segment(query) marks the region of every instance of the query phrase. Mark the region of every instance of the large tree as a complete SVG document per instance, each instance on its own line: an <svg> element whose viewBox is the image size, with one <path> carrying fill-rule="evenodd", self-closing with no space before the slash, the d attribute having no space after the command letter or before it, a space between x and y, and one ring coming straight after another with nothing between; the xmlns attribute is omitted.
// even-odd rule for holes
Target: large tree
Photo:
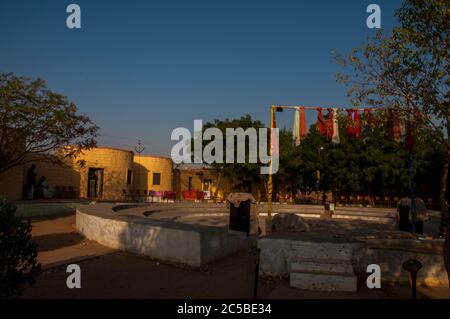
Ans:
<svg viewBox="0 0 450 319"><path fill-rule="evenodd" d="M0 174L14 167L36 160L36 156L30 156L31 154L38 155L40 161L50 161L62 164L66 158L75 157L82 150L95 146L98 127L85 115L77 113L77 106L71 102L63 95L53 92L47 88L45 81L38 79L32 79L16 76L11 73L6 74L0 74ZM55 156L55 152L64 149Z"/></svg>
<svg viewBox="0 0 450 319"><path fill-rule="evenodd" d="M384 33L379 32L360 48L353 50L347 57L337 56L339 62L346 66L350 66L352 72L345 75L339 75L338 80L351 85L349 95L354 103L358 105L362 103L373 106L386 106L394 108L400 114L407 119L413 114L419 115L419 119L429 130L432 134L433 142L441 144L446 150L447 155L443 164L440 185L440 198L442 214L441 234L446 235L445 252L444 256L448 273L450 274L450 250L447 195L448 173L450 154L450 54L449 50L450 38L450 2L446 0L405 0L402 5L395 13L399 20L399 25L393 28L390 32Z"/></svg>
<svg viewBox="0 0 450 319"><path fill-rule="evenodd" d="M398 195L407 194L409 188L408 153L402 144L386 138L388 134L388 129L385 110L380 110L371 114L370 125L366 116L362 116L363 128L360 138L348 137L345 131L348 125L346 118L342 116L339 117L340 136L340 144L332 144L327 138L319 134L314 124L299 146L295 146L293 141L291 132L282 130L280 134L280 169L274 177L277 186L282 185L293 191L299 189L303 192L315 191L332 192L336 195L342 194L377 195ZM439 145L427 142L430 136L424 126L416 128L416 148L414 166L415 175L419 178L418 184L429 178L431 169L434 165L442 163L443 152ZM318 170L321 174L318 179ZM426 178L422 178L426 174Z"/></svg>
<svg viewBox="0 0 450 319"><path fill-rule="evenodd" d="M259 185L266 177L260 174L260 162L256 163L249 163L248 153L249 147L249 139L246 137L245 146L246 151L245 156L245 163L236 163L237 149L235 146L233 156L235 160L235 163L226 163L226 129L230 128L234 129L241 128L246 131L249 128L254 128L258 133L258 129L264 127L263 123L257 120L252 119L251 115L247 115L236 119L215 120L204 124L202 129L217 128L223 133L223 162L219 163L215 162L210 164L218 173L218 184L220 184L222 179L224 178L232 184L234 189L245 189L245 183L250 182L254 185ZM211 141L203 140L203 146L207 145ZM217 185L215 199L220 185Z"/></svg>

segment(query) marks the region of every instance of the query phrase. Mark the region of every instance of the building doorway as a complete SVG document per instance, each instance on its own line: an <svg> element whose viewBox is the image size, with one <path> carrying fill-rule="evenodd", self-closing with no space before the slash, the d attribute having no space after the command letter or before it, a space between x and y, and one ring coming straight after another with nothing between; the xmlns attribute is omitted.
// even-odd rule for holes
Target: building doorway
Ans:
<svg viewBox="0 0 450 319"><path fill-rule="evenodd" d="M204 179L203 182L203 189L202 189L205 194L205 199L211 199L212 184L212 180L210 179Z"/></svg>
<svg viewBox="0 0 450 319"><path fill-rule="evenodd" d="M88 173L87 195L88 198L100 198L102 197L103 187L103 181L104 169L100 168L89 168Z"/></svg>

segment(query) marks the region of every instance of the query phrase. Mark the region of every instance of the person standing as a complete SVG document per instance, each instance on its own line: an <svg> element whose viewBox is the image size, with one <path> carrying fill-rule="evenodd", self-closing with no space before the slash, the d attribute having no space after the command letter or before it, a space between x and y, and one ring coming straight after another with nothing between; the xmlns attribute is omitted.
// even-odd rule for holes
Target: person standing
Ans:
<svg viewBox="0 0 450 319"><path fill-rule="evenodd" d="M411 232L412 230L413 217L412 215L413 213L411 207L411 198L405 197L401 198L397 204L397 213L398 211L397 219L397 223L399 231L406 231ZM417 198L415 199L416 215L415 232L418 234L423 234L424 224L429 218L429 213L422 199Z"/></svg>
<svg viewBox="0 0 450 319"><path fill-rule="evenodd" d="M428 221L430 218L430 214L424 202L421 198L416 198L415 201L416 213L417 217L416 228L416 233L421 234L423 234L424 230L424 222Z"/></svg>
<svg viewBox="0 0 450 319"><path fill-rule="evenodd" d="M403 197L398 201L397 206L397 222L398 230L403 231L407 231L407 232L411 231L412 227L411 222L409 217L410 213L410 208L411 202L410 198L406 197Z"/></svg>
<svg viewBox="0 0 450 319"><path fill-rule="evenodd" d="M53 197L53 192L49 189L49 185L47 181L45 176L42 176L38 185L39 193L39 197L41 198L48 199Z"/></svg>

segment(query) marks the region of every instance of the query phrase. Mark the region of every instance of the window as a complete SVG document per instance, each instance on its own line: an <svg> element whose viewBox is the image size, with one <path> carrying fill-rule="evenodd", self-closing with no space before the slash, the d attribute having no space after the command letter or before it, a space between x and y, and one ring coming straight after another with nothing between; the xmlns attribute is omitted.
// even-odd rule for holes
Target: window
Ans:
<svg viewBox="0 0 450 319"><path fill-rule="evenodd" d="M127 185L131 185L132 183L132 170L128 169L127 171L127 175L126 177L127 181Z"/></svg>
<svg viewBox="0 0 450 319"><path fill-rule="evenodd" d="M161 185L161 173L153 173L153 185Z"/></svg>

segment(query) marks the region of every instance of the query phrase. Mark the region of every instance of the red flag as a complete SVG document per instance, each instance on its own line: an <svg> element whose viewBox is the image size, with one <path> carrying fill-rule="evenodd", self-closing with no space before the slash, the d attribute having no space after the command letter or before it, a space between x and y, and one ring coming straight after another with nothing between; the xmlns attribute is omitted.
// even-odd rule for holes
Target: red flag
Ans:
<svg viewBox="0 0 450 319"><path fill-rule="evenodd" d="M359 138L361 134L361 124L358 113L358 109L354 109L354 136L357 138Z"/></svg>
<svg viewBox="0 0 450 319"><path fill-rule="evenodd" d="M354 136L354 132L353 121L353 109L347 109L347 134L349 137L353 137Z"/></svg>
<svg viewBox="0 0 450 319"><path fill-rule="evenodd" d="M318 116L317 120L318 122L317 124L319 129L319 133L322 135L326 135L326 131L324 119L323 120L322 108L317 108Z"/></svg>
<svg viewBox="0 0 450 319"><path fill-rule="evenodd" d="M333 109L329 108L328 109L328 117L325 123L326 133L327 138L331 140L333 136Z"/></svg>
<svg viewBox="0 0 450 319"><path fill-rule="evenodd" d="M401 133L402 129L401 128L401 124L397 114L396 113L393 109L389 108L388 111L388 118L389 132L390 138L391 138L398 142L401 140Z"/></svg>
<svg viewBox="0 0 450 319"><path fill-rule="evenodd" d="M300 131L300 137L304 138L307 134L307 130L305 114L305 110L302 106L300 109L300 113L299 120L300 121L299 125Z"/></svg>

